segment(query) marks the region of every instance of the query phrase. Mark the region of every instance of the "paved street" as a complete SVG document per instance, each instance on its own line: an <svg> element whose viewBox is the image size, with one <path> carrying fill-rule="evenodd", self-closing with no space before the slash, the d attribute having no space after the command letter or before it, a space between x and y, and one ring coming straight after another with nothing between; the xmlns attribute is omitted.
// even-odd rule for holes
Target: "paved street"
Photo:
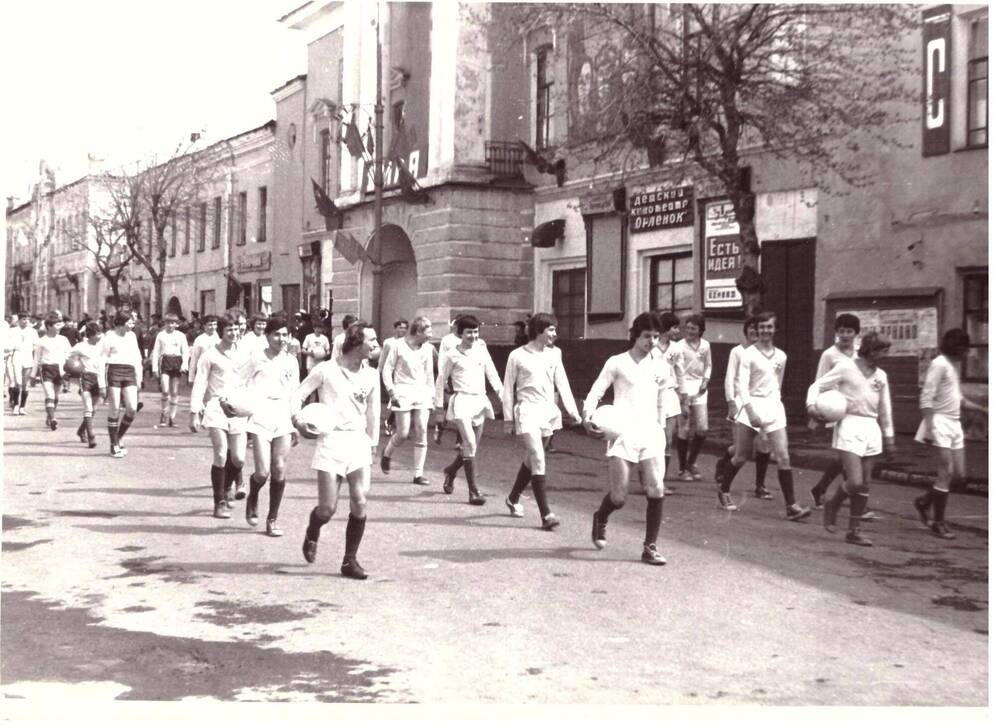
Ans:
<svg viewBox="0 0 1000 725"><path fill-rule="evenodd" d="M871 501L881 518L867 527L877 546L863 550L823 531L817 514L803 524L784 522L780 503L745 498L753 475L748 465L733 486L742 510L731 514L716 508L713 483L682 483L665 505L660 547L669 563L661 569L640 564L645 504L638 495L610 519L608 548L597 552L589 541L590 516L604 492L602 444L572 432L560 434L550 466L551 503L564 522L554 533L541 531L533 501L526 500L526 519L508 518L502 499L518 464L514 446L493 423L483 442L479 474L489 503L481 509L466 505L462 476L452 497L440 492L440 469L450 457L449 446L430 446L431 488L414 487L406 470L374 474L368 526L359 559L372 576L364 583L340 577L346 503L323 532L316 564L306 565L298 548L315 494L309 441L292 450L281 522L287 536L272 540L244 524L241 501L228 522L211 518L208 435L155 430L159 396L145 393L146 408L127 437L128 457L120 461L107 456L105 431L92 452L73 438L80 403L66 395L58 432L45 430L37 394L26 417L4 416L2 691L5 698L58 698L67 686L96 699L413 703L879 705L987 705L987 499L954 495L949 510L958 538L951 543L934 539L915 519L912 488L878 482ZM796 471L797 488L803 500L819 473ZM716 459L706 455L700 469L710 472ZM396 458L397 469L410 459L406 448Z"/></svg>

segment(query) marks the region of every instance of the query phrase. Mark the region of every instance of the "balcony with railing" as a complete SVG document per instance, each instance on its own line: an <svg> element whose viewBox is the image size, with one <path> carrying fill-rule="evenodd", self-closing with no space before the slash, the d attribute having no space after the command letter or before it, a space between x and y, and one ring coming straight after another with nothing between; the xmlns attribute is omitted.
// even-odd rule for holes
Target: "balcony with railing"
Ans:
<svg viewBox="0 0 1000 725"><path fill-rule="evenodd" d="M519 142L496 141L491 140L485 142L485 154L486 164L493 179L523 179L524 148Z"/></svg>

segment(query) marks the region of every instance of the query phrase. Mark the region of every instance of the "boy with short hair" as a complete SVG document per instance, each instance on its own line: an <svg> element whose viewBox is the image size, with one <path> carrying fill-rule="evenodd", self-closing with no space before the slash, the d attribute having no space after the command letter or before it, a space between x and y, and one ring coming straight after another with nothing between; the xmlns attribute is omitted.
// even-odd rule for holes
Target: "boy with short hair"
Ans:
<svg viewBox="0 0 1000 725"><path fill-rule="evenodd" d="M61 315L57 313L49 313L44 320L45 334L39 338L35 348L35 364L32 374L33 381L41 380L45 396L46 424L53 432L59 426L55 416L55 410L59 401L59 394L62 388L63 367L71 351L71 347L67 338L59 334L63 323Z"/></svg>
<svg viewBox="0 0 1000 725"><path fill-rule="evenodd" d="M690 314L685 318L683 328L685 337L680 344L681 357L680 364L683 374L678 386L682 403L682 416L678 429L678 460L680 468L680 481L702 480L696 461L708 430L708 411L707 391L712 369L710 344L703 337L706 328L704 317L699 314Z"/></svg>

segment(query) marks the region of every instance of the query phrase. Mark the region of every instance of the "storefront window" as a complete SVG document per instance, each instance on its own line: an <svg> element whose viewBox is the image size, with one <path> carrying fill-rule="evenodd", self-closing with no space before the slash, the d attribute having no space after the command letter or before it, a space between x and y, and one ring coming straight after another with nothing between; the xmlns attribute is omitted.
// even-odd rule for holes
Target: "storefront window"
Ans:
<svg viewBox="0 0 1000 725"><path fill-rule="evenodd" d="M967 274L964 279L963 327L970 337L971 349L965 361L963 371L963 380L969 382L988 382L988 273L983 271Z"/></svg>

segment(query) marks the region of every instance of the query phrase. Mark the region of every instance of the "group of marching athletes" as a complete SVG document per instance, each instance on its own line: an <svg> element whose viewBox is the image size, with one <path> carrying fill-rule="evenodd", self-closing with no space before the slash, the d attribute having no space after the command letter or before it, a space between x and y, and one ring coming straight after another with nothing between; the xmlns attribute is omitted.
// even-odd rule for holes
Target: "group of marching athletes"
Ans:
<svg viewBox="0 0 1000 725"><path fill-rule="evenodd" d="M458 472L464 471L470 505L486 504L476 480L476 459L485 421L494 417L487 384L502 400L505 433L516 436L524 454L504 504L512 517L525 516L520 497L530 484L544 530L553 530L561 523L549 505L546 481L546 446L562 424L559 400L574 423L607 440L608 490L592 518L592 542L599 550L605 548L610 513L625 506L630 476L636 468L648 502L641 561L657 566L667 563L657 546L670 459L671 439L676 431L680 481L701 480L696 462L707 427L707 392L712 355L701 315L691 314L682 322L672 313L643 312L631 323L628 350L607 359L578 413L556 341L557 318L544 312L533 315L527 322L528 342L512 351L501 380L473 315L458 316L437 352L431 344L432 322L417 316L382 348L377 368L373 360L380 347L372 325L349 315L330 359L314 363L300 383L297 356L289 352L289 328L284 316L254 316L250 333L243 313L206 320L205 333L189 348L178 339L170 315L154 346L153 372L162 376L163 408L161 420L172 426L177 406L175 380L187 372L192 382L191 429L207 428L214 449L210 475L215 517L229 519L233 500L246 498L246 522L257 527L260 493L269 482L265 534L282 537L278 520L285 484L286 458L298 435L318 439L311 466L317 472L317 505L311 511L302 548L306 561L315 562L321 529L334 516L342 484L347 481L350 501L342 574L358 580L368 576L356 558L365 527L373 457L377 454L383 386L395 421L394 432L381 452L380 468L388 474L394 457L413 432L413 484L423 486L431 411L437 408L439 424L453 423L459 438L459 452L443 472L443 491L451 495ZM874 458L894 445L888 377L878 364L890 344L876 332L867 332L853 350L861 326L855 315L845 314L836 318L837 343L824 353L807 397L807 414L822 421L817 399L825 390L838 389L847 401L847 414L833 424L833 444L840 461L811 492L815 507L823 507L825 528L835 532L838 510L849 500L850 518L845 540L865 547L873 543L862 531ZM777 315L765 311L744 323L745 343L732 349L725 387L734 442L717 466L718 502L723 510L738 511L730 489L742 464L756 455L756 498L773 498L764 484L768 459L775 458L787 521L801 521L812 513L796 501L781 392L787 358L774 344ZM45 334L34 343L30 377L44 382L48 423L54 431L62 364L70 357L80 360L84 419L77 434L94 448L93 415L100 398L109 400L108 431L112 456L125 457L122 439L135 417L142 364L130 314L122 312L106 334L95 322L85 326L85 339L70 349L56 338L58 314L45 318ZM938 476L931 490L914 502L920 518L937 537L953 538L944 517L950 482L965 476L960 407L979 407L961 397L958 369L969 348L969 336L957 329L945 333L940 355L932 361L921 395L922 422L916 437L939 450ZM626 424L612 437L596 425L594 415L609 387ZM329 429L319 430L301 413L303 402L314 395L330 410ZM246 487L241 476L251 435L254 471ZM846 481L826 500L827 485L841 472ZM23 354L13 364L25 367Z"/></svg>

